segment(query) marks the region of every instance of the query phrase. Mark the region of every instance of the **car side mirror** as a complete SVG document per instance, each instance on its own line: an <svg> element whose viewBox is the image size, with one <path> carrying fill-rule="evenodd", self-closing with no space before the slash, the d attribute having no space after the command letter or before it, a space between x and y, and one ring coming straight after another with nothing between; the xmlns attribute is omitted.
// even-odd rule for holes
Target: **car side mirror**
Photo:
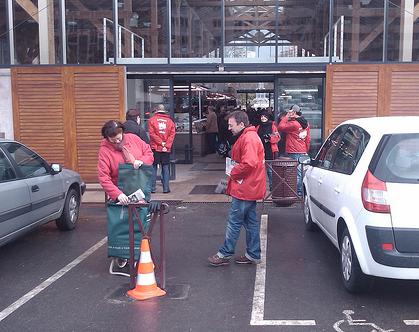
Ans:
<svg viewBox="0 0 419 332"><path fill-rule="evenodd" d="M62 170L62 168L60 164L53 163L52 165L51 163L51 174L54 175L60 173Z"/></svg>

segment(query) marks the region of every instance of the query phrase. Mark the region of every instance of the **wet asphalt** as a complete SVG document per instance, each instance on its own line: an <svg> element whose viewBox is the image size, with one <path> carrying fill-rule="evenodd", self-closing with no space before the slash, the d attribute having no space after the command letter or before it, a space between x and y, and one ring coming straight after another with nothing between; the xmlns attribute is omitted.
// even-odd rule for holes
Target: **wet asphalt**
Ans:
<svg viewBox="0 0 419 332"><path fill-rule="evenodd" d="M256 265L231 265L215 268L208 265L205 258L215 253L222 242L229 203L213 203L205 204L191 203L171 206L169 214L165 216L166 234L166 296L139 302L129 299L125 294L129 287L128 278L110 275L106 243L54 282L22 304L22 296L33 290L106 236L106 210L102 204L83 204L78 227L72 232L59 232L52 222L19 239L0 248L0 331L297 331L382 331L391 329L395 331L419 331L419 326L407 326L403 320L419 320L419 281L377 280L375 288L367 294L351 295L344 290L340 278L338 252L322 233L305 231L299 206L292 208L279 208L268 205L258 205L258 214L268 214L267 250L264 291L265 300L262 304L263 316L256 326L250 325L252 314L255 310L254 296ZM302 326L266 325L291 320L296 321L307 320L314 321L316 325ZM350 325L343 315L343 310L353 310L353 318L364 324ZM153 235L154 254L158 256L158 227ZM237 247L237 255L244 252L244 238L243 233Z"/></svg>

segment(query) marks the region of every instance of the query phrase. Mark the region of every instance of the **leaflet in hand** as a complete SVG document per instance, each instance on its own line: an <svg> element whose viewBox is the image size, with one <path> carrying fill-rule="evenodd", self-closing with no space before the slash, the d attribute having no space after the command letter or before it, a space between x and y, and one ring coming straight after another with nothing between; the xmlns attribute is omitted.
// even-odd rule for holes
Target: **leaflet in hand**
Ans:
<svg viewBox="0 0 419 332"><path fill-rule="evenodd" d="M236 162L230 158L228 156L226 159L226 173L229 177L231 175L231 171L236 164ZM241 180L236 180L237 183L241 184L243 181L243 179L239 179Z"/></svg>
<svg viewBox="0 0 419 332"><path fill-rule="evenodd" d="M226 157L226 172L225 170L226 175L230 176L232 168L233 168L236 163L235 161L228 157Z"/></svg>
<svg viewBox="0 0 419 332"><path fill-rule="evenodd" d="M128 196L128 202L131 203L145 203L145 195L141 189L139 188L138 190ZM117 204L121 204L119 201Z"/></svg>

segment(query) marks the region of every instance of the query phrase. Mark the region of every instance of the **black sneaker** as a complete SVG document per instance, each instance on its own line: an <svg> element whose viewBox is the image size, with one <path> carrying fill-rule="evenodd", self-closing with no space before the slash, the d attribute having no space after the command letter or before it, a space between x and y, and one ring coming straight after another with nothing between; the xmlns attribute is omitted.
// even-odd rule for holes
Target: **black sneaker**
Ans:
<svg viewBox="0 0 419 332"><path fill-rule="evenodd" d="M230 258L224 258L217 255L219 254L216 254L208 258L208 262L213 266L217 266L228 265L230 262Z"/></svg>
<svg viewBox="0 0 419 332"><path fill-rule="evenodd" d="M249 259L244 255L240 256L239 256L235 258L235 263L240 264L254 264L258 263L254 261Z"/></svg>

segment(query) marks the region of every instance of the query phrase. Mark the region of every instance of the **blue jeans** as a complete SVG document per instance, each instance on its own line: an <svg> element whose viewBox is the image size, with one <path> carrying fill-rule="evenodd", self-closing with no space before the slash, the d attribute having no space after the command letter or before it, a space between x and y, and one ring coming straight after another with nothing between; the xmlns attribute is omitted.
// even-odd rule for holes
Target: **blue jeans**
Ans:
<svg viewBox="0 0 419 332"><path fill-rule="evenodd" d="M256 214L256 201L248 201L237 199L233 197L228 217L224 245L219 249L218 254L221 257L229 258L234 254L237 241L239 237L241 226L245 227L246 235L246 251L245 256L249 259L258 262L260 259L261 248L260 250L260 226Z"/></svg>
<svg viewBox="0 0 419 332"><path fill-rule="evenodd" d="M297 169L297 192L298 196L302 196L302 165L300 164L298 164ZM290 153L286 155L286 156L291 158L297 161L300 156L305 156L308 154L304 153Z"/></svg>
<svg viewBox="0 0 419 332"><path fill-rule="evenodd" d="M163 192L167 192L171 190L169 188L170 168L170 164L165 164L161 165L161 182L163 186ZM157 164L153 164L152 184L152 189L151 189L153 192L156 191L157 168Z"/></svg>

